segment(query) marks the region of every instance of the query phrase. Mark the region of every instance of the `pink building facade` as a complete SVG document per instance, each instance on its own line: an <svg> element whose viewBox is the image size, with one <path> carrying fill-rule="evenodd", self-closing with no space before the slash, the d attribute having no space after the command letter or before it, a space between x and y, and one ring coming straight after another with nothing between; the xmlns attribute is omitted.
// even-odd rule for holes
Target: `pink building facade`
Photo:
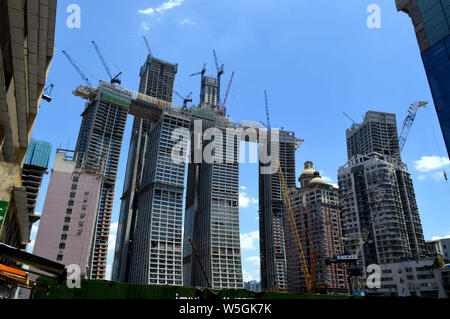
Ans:
<svg viewBox="0 0 450 319"><path fill-rule="evenodd" d="M348 292L348 281L346 265L329 263L326 261L337 256L344 254L344 248L341 242L342 234L342 226L339 205L338 188L325 182L318 171L314 170L312 162L306 162L304 170L299 179L301 187L290 189L290 197L296 225L308 267L309 272L315 277L316 286L320 289L329 292L344 293ZM284 219L288 281L288 291L297 292L304 292L306 287L304 275L295 240L295 228L291 226L287 215Z"/></svg>
<svg viewBox="0 0 450 319"><path fill-rule="evenodd" d="M75 161L64 152L58 150L55 157L41 218L34 247L33 254L67 265L75 264L79 266L82 276L90 277L91 262L93 254L106 254L107 252L96 252L92 251L96 220L96 214L102 180L98 174L91 173L75 168Z"/></svg>

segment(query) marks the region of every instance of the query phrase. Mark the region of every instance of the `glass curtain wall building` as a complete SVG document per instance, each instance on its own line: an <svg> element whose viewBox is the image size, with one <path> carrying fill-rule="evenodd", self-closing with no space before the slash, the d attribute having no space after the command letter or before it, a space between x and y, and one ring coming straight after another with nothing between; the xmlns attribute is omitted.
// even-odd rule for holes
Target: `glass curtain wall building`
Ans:
<svg viewBox="0 0 450 319"><path fill-rule="evenodd" d="M421 54L434 102L449 157L450 155L450 1L446 0L396 0L397 9L406 13L411 17L414 28L417 38Z"/></svg>

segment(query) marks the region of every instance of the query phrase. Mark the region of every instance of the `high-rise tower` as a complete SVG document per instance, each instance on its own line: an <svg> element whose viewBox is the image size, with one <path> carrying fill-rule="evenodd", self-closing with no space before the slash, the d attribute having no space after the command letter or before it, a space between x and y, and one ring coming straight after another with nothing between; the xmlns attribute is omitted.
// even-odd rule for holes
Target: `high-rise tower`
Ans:
<svg viewBox="0 0 450 319"><path fill-rule="evenodd" d="M172 112L165 112L157 123L135 116L129 150L118 228L115 254L112 275L112 279L118 281L129 281L145 283L166 283L167 276L173 276L169 281L172 285L182 280L175 277L175 273L168 274L164 273L164 278L153 277L148 267L152 267L159 256L158 252L150 254L157 257L150 258L149 254L142 256L132 251L149 253L152 239L148 237L149 231L166 233L166 226L171 231L181 232L172 238L180 241L176 245L174 241L170 241L171 248L177 246L179 255L170 257L179 257L181 266L181 246L182 196L178 199L180 190L183 195L184 171L179 165L171 166L169 145L162 145L170 142L171 132L177 127L189 127L189 118ZM163 101L172 102L174 82L178 68L177 64L172 64L149 55L145 63L140 69L140 92ZM165 205L157 206L153 200L154 196L158 197L158 204L161 200L180 201L171 212L175 218L167 224L167 220L160 225L159 221L152 224L151 219L167 218L161 216L155 217L154 211L165 209ZM175 185L173 191L163 190L159 187L148 189L149 185L153 183L163 183L167 178ZM152 235L158 238L156 248L169 245L164 236ZM165 175L176 176L174 181ZM181 278L181 269L173 270L179 273ZM181 122L181 126L177 126L177 119ZM140 224L144 218L146 225ZM130 276L133 267L134 276ZM179 174L183 176L181 183ZM139 214L140 209L144 210Z"/></svg>
<svg viewBox="0 0 450 319"><path fill-rule="evenodd" d="M90 279L105 279L107 254L115 184L122 142L128 111L128 103L121 104L114 95L108 92L108 88L103 88L100 92L98 98L89 100L82 114L83 117L75 150L77 167L87 170L92 171L104 176L101 187L99 204L97 210L95 231L89 264Z"/></svg>
<svg viewBox="0 0 450 319"><path fill-rule="evenodd" d="M450 155L450 79L449 75L450 71L450 2L447 0L396 0L397 9L406 13L410 16L412 21L418 42L421 55L427 76L444 139L449 157Z"/></svg>
<svg viewBox="0 0 450 319"><path fill-rule="evenodd" d="M272 174L261 174L261 170L264 165L260 162L259 167L260 174L259 177L259 223L261 272L262 289L280 289L285 290L287 286L286 253L285 248L284 221L285 207L281 185L278 171ZM295 159L295 151L299 148L303 141L295 137L294 132L283 131L279 131L279 143L272 142L271 149L278 148L278 155L280 164L288 189L296 186Z"/></svg>
<svg viewBox="0 0 450 319"><path fill-rule="evenodd" d="M327 262L345 252L341 242L342 234L342 226L339 205L339 193L337 187L326 183L324 179L320 177L320 173L314 169L313 163L308 161L299 179L301 187L290 189L290 198L296 227L292 227L289 217L285 214L285 236L288 290L305 292L306 286L304 271L301 261L302 257L297 250L295 233L297 230L307 265L311 275L316 279L315 287L323 287L324 290L344 293L348 292L348 280L345 266Z"/></svg>
<svg viewBox="0 0 450 319"><path fill-rule="evenodd" d="M186 202L185 225L183 248L183 262L184 286L194 286L211 287L216 289L233 288L243 288L239 225L239 155L240 137L227 134L226 129L230 123L229 119L223 112L219 105L220 82L218 78L211 78L202 75L200 104L198 108L191 108L192 119L191 124L191 129L194 133L191 142L191 160L188 167L188 176ZM211 161L207 162L203 157L197 162L193 153L200 150L200 155L211 142L216 150L221 148L222 152L215 152ZM214 129L222 138L214 137L214 141L202 139L208 129Z"/></svg>
<svg viewBox="0 0 450 319"><path fill-rule="evenodd" d="M354 251L359 245L360 239L368 237L360 252L356 270L365 275L365 268L370 264L379 264L390 263L412 258L418 259L424 256L424 240L412 180L405 164L401 162L398 152L398 142L396 122L394 114L368 112L363 124L354 126L347 130L348 161L344 166L340 167L338 175L344 235L347 239L347 247ZM386 118L391 123L386 126ZM355 145L364 145L364 147L355 147Z"/></svg>

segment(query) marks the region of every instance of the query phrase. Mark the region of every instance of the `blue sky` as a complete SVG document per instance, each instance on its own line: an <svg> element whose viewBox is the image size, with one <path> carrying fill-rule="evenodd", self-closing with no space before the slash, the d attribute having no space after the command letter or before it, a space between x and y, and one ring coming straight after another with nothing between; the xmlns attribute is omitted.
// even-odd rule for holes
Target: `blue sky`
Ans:
<svg viewBox="0 0 450 319"><path fill-rule="evenodd" d="M365 111L372 110L396 113L399 127L407 113L408 105L420 99L432 102L427 109L420 110L402 154L413 178L420 213L426 239L450 235L450 188L442 176L442 170L450 168L426 76L411 21L407 15L396 11L394 0L351 1L347 0L219 0L144 0L128 1L106 0L87 1L59 0L58 5L54 59L48 77L48 83L54 83L53 100L50 104L43 101L34 127L33 138L51 142L54 146L74 149L85 101L72 95L72 90L83 81L60 51L65 49L82 68L93 83L107 77L90 42L95 39L113 72L121 70L123 87L138 90L140 67L148 54L142 36L146 35L156 57L180 64L174 88L182 94L193 91L194 103L199 101L200 77L189 77L207 63L207 74L213 75L215 71L212 49L216 49L220 62L225 64L223 94L232 70L235 74L227 106L228 112L234 120L265 121L264 88L268 91L272 126L294 131L305 141L296 154L298 176L301 172L304 162L310 159L330 182L337 183L337 169L346 163L345 130L352 124L341 112L345 112L361 123ZM257 201L258 195L257 164L241 164L240 224L244 278L259 279L259 254ZM112 221L115 231L118 218L132 119L131 115L128 120L121 154ZM68 29L66 8L74 2L81 7L81 28ZM378 4L381 9L381 29L371 29L366 26L369 4ZM42 211L49 176L45 176L36 211ZM112 250L107 261L112 262ZM175 96L175 103L183 103ZM110 243L116 238L113 232Z"/></svg>

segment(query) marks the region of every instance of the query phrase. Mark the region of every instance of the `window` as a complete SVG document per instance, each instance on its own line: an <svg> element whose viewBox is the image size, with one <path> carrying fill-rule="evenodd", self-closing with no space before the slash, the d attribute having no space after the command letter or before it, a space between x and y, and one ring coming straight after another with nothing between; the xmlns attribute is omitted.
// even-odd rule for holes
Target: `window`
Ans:
<svg viewBox="0 0 450 319"><path fill-rule="evenodd" d="M69 200L68 202L68 206L73 206L74 202L73 200Z"/></svg>
<svg viewBox="0 0 450 319"><path fill-rule="evenodd" d="M66 223L70 223L71 219L70 217L65 217L64 223L65 222Z"/></svg>
<svg viewBox="0 0 450 319"><path fill-rule="evenodd" d="M68 231L69 230L69 226L65 225L64 227L63 225L63 231Z"/></svg>
<svg viewBox="0 0 450 319"><path fill-rule="evenodd" d="M73 178L73 182L78 182L79 178L78 176L74 176Z"/></svg>
<svg viewBox="0 0 450 319"><path fill-rule="evenodd" d="M66 210L66 214L71 215L72 214L72 210L73 209L69 208Z"/></svg>
<svg viewBox="0 0 450 319"><path fill-rule="evenodd" d="M72 184L71 188L74 190L78 189L77 188L77 184Z"/></svg>
<svg viewBox="0 0 450 319"><path fill-rule="evenodd" d="M66 240L67 238L67 234L62 234L61 236L61 240Z"/></svg>
<svg viewBox="0 0 450 319"><path fill-rule="evenodd" d="M65 243L60 243L59 248L60 249L64 249L65 247Z"/></svg>
<svg viewBox="0 0 450 319"><path fill-rule="evenodd" d="M73 198L76 196L76 192L70 192L70 197Z"/></svg>
<svg viewBox="0 0 450 319"><path fill-rule="evenodd" d="M63 255L57 255L57 261L62 261L63 257Z"/></svg>

